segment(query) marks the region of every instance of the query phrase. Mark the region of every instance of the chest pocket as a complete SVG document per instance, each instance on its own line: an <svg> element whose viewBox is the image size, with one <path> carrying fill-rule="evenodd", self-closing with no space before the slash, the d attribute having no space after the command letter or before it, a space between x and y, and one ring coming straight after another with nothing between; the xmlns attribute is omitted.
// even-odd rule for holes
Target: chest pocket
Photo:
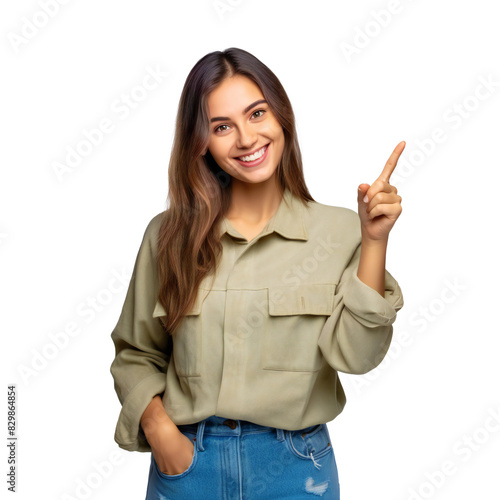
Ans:
<svg viewBox="0 0 500 500"><path fill-rule="evenodd" d="M196 377L201 376L202 369L203 353L202 338L203 340L203 317L201 313L203 304L210 290L208 289L199 288L196 300L192 308L186 314L172 338L173 345L172 352L172 357L174 361L177 375L187 377ZM153 317L159 317L166 316L166 312L158 300L153 312Z"/></svg>
<svg viewBox="0 0 500 500"><path fill-rule="evenodd" d="M303 371L308 372L320 370L322 363L322 355L317 343L321 331L327 319L333 312L334 297L336 284L303 284L296 286L272 286L268 288L269 319L266 324L262 342L261 360L263 369L268 370Z"/></svg>

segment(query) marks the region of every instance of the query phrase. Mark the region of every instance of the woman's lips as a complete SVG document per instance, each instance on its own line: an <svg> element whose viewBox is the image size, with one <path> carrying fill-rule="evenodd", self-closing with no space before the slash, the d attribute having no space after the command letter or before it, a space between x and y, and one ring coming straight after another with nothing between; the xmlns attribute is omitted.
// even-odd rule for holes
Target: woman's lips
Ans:
<svg viewBox="0 0 500 500"><path fill-rule="evenodd" d="M259 158L253 161L247 162L243 161L238 158L235 158L242 166L247 167L251 167L256 166L263 162L266 158L268 154L270 143L265 146L265 149L266 147L264 154ZM249 155L245 155L243 156L247 156Z"/></svg>

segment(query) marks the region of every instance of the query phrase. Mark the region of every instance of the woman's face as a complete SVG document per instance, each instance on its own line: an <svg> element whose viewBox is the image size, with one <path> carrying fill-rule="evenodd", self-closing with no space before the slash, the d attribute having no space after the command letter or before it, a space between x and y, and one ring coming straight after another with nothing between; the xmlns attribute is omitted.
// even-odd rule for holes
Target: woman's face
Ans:
<svg viewBox="0 0 500 500"><path fill-rule="evenodd" d="M273 114L258 86L250 79L240 74L226 79L214 90L208 95L208 107L210 136L208 149L220 168L237 180L250 183L259 183L267 180L273 176L282 156L284 148L284 135L282 127ZM253 161L240 161L239 157L259 152ZM257 159L258 154L262 156Z"/></svg>

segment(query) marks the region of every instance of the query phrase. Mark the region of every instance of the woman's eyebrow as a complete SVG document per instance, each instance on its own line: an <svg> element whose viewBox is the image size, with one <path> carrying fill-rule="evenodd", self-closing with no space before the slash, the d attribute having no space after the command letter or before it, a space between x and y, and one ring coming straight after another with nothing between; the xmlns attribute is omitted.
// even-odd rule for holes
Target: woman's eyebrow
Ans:
<svg viewBox="0 0 500 500"><path fill-rule="evenodd" d="M267 105L267 101L264 99L260 99L251 104L244 109L242 113L243 114L247 113L250 110L257 105L262 103L266 103ZM215 118L211 118L210 123L218 121L222 121L229 120L231 119L228 117L213 117Z"/></svg>

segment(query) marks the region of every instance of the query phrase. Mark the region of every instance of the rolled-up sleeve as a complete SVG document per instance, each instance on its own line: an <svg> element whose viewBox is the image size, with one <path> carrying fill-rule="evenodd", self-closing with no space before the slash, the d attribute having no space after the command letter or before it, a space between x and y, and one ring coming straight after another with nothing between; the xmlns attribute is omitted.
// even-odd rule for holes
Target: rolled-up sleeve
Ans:
<svg viewBox="0 0 500 500"><path fill-rule="evenodd" d="M114 387L122 407L117 422L114 438L120 448L130 451L152 451L143 432L140 422L143 413L155 395L164 393L166 383L166 375L171 353L171 339L158 318L152 316L157 300L158 283L156 269L156 239L159 216L156 216L147 226L136 260L123 307L118 321L111 335L115 348L115 357L110 367L110 371L114 381Z"/></svg>
<svg viewBox="0 0 500 500"><path fill-rule="evenodd" d="M397 313L403 306L403 296L400 286L391 274L385 269L385 294L383 298L377 291L361 281L357 275L361 250L361 243L359 242L336 287L333 312L326 322L322 330L318 341L318 345L329 365L338 371L353 374L365 374L380 364L389 349L393 333L393 324L396 319Z"/></svg>

